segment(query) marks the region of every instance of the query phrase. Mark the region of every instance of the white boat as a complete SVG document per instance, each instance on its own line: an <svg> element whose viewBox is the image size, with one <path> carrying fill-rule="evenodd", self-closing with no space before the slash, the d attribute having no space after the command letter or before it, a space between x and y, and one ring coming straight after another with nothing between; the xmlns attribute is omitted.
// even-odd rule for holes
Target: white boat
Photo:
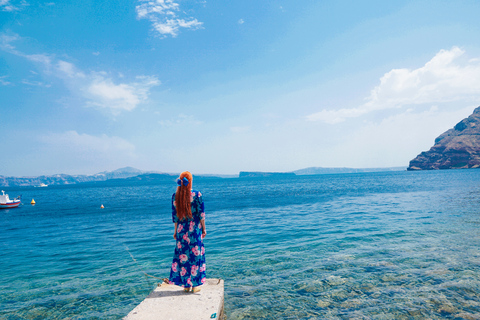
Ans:
<svg viewBox="0 0 480 320"><path fill-rule="evenodd" d="M2 194L0 196L0 209L13 208L18 207L21 202L21 201L18 197L12 200L10 199L9 198L8 194L4 194L6 193L2 190Z"/></svg>
<svg viewBox="0 0 480 320"><path fill-rule="evenodd" d="M42 183L37 187L48 187L48 185L44 183Z"/></svg>

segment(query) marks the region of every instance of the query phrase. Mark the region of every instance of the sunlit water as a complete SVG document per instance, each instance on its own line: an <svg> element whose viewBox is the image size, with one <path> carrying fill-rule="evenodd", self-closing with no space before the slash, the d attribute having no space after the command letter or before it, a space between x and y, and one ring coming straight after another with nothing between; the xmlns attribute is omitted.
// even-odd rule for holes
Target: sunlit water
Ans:
<svg viewBox="0 0 480 320"><path fill-rule="evenodd" d="M193 186L203 193L206 206L208 235L205 240L208 277L225 279L225 306L228 319L477 319L480 309L480 170L454 170L450 171L374 173L307 176L276 179L196 179ZM143 272L160 277L168 277L174 246L169 200L176 184L172 183L117 183L40 188L5 188L12 198L22 193L25 204L19 208L0 211L0 319L121 319L148 295L158 281L144 276ZM34 207L28 204L33 197L37 203Z"/></svg>

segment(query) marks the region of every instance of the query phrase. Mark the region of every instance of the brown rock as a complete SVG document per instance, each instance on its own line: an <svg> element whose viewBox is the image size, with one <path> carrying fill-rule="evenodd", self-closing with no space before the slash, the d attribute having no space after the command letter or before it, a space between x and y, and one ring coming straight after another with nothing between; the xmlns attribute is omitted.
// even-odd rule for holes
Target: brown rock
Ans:
<svg viewBox="0 0 480 320"><path fill-rule="evenodd" d="M472 115L456 124L454 128L450 129L435 139L435 144L429 151L423 152L414 159L410 161L410 164L407 170L424 170L447 169L476 168L480 167L480 107L476 107Z"/></svg>

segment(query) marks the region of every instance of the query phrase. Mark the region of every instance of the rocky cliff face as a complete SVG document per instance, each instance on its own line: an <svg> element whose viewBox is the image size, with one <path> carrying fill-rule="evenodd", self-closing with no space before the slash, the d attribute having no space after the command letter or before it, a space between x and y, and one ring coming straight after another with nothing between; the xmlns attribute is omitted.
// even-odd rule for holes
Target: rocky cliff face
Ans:
<svg viewBox="0 0 480 320"><path fill-rule="evenodd" d="M476 168L480 167L480 107L476 107L472 115L456 124L454 128L447 131L435 139L435 144L429 151L423 152L414 159L410 161L410 164L407 170L423 170L446 169L469 168Z"/></svg>

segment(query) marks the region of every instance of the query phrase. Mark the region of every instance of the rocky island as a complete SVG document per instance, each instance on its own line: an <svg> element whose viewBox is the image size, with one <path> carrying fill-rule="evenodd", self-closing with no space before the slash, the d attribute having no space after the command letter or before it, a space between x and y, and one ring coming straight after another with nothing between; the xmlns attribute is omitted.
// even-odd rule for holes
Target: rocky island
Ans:
<svg viewBox="0 0 480 320"><path fill-rule="evenodd" d="M423 152L411 161L407 170L426 170L447 169L476 168L480 167L480 107L476 107L472 115L456 124L453 128L445 132L435 139L435 143L429 151Z"/></svg>

